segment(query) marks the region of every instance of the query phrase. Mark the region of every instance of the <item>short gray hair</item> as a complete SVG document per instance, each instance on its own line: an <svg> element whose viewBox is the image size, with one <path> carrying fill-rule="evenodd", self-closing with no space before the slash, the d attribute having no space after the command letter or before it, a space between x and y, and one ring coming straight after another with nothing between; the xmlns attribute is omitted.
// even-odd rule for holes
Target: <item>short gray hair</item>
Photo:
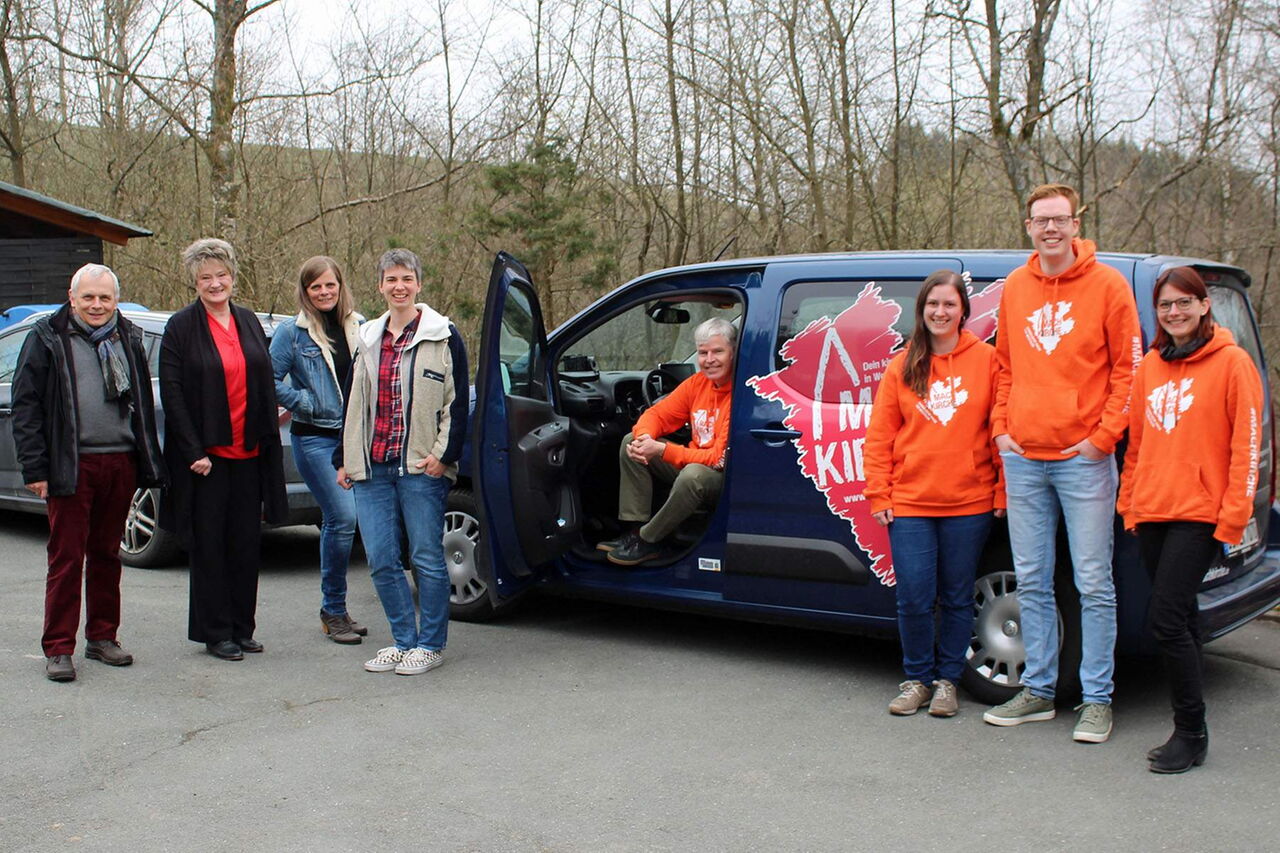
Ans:
<svg viewBox="0 0 1280 853"><path fill-rule="evenodd" d="M712 317L698 325L694 332L694 340L696 345L706 344L712 336L723 336L731 348L736 346L737 338L737 328L730 322L720 317Z"/></svg>
<svg viewBox="0 0 1280 853"><path fill-rule="evenodd" d="M386 271L397 266L405 267L413 272L418 283L422 284L422 269L420 260L414 252L403 248L395 248L387 251L382 254L378 262L378 282L381 282Z"/></svg>
<svg viewBox="0 0 1280 853"><path fill-rule="evenodd" d="M79 268L72 276L70 284L70 292L74 295L78 292L78 288L82 278L106 276L110 278L114 286L115 297L118 302L120 295L120 286L118 277L111 268L105 265L96 263L88 263Z"/></svg>
<svg viewBox="0 0 1280 853"><path fill-rule="evenodd" d="M182 262L188 274L190 286L194 288L198 271L205 262L212 261L222 264L230 273L233 279L238 278L238 267L235 250L228 242L217 238L202 238L194 242L184 249L181 255Z"/></svg>

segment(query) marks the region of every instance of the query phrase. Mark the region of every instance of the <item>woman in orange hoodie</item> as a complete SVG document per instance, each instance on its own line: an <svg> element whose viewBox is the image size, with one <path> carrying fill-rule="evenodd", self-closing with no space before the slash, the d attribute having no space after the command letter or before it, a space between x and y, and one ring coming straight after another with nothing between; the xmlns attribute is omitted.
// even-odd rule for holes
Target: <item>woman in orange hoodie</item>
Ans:
<svg viewBox="0 0 1280 853"><path fill-rule="evenodd" d="M888 709L895 715L911 715L928 702L930 715L948 717L957 713L956 685L963 671L973 623L973 590L976 568L994 514L1003 515L1004 499L998 458L991 441L990 418L997 376L996 350L962 328L971 310L963 279L952 270L939 270L926 278L916 299L914 331L907 348L889 363L876 396L864 447L865 493L876 521L888 526L896 581L898 619L906 679Z"/></svg>
<svg viewBox="0 0 1280 853"><path fill-rule="evenodd" d="M1254 510L1263 397L1260 379L1254 363L1227 329L1214 325L1207 289L1200 275L1188 266L1167 269L1156 282L1154 301L1159 328L1151 349L1136 372L1130 409L1129 442L1117 505L1127 530L1138 534L1142 559L1153 582L1147 621L1162 650L1170 683L1175 729L1167 743L1148 752L1150 771L1177 774L1204 763L1208 742L1203 696L1197 594L1202 578L1227 545L1239 544Z"/></svg>

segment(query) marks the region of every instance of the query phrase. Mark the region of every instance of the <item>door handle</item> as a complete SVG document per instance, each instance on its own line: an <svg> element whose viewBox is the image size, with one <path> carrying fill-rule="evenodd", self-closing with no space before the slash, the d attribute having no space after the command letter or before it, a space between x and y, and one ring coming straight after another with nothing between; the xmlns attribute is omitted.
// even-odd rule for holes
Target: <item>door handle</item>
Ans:
<svg viewBox="0 0 1280 853"><path fill-rule="evenodd" d="M757 428L749 430L749 434L753 437L772 447L779 447L802 436L802 432L784 427L781 423L772 423L763 428Z"/></svg>

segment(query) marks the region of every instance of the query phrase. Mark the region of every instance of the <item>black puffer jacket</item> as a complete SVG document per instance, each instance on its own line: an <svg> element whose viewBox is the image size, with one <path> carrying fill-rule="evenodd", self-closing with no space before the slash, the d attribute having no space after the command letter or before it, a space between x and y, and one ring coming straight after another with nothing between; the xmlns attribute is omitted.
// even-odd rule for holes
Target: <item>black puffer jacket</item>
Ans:
<svg viewBox="0 0 1280 853"><path fill-rule="evenodd" d="M70 306L68 302L52 315L37 321L24 342L17 364L12 391L13 429L18 459L25 483L47 481L50 496L67 496L76 493L79 461L75 377L70 368L69 332ZM137 485L146 488L165 485L166 475L156 427L154 399L141 331L120 314L116 323L123 342L132 388L121 404L128 406L137 455Z"/></svg>

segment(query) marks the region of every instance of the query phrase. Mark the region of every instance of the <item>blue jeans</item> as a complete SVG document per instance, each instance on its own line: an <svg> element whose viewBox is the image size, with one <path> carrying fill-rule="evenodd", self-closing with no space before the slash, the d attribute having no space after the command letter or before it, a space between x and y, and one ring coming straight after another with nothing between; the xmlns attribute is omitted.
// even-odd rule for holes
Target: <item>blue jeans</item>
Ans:
<svg viewBox="0 0 1280 853"><path fill-rule="evenodd" d="M332 615L346 615L347 572L356 526L355 494L338 486L331 458L339 440L327 436L293 435L291 441L295 464L322 511L320 555L322 610Z"/></svg>
<svg viewBox="0 0 1280 853"><path fill-rule="evenodd" d="M437 651L446 648L450 584L445 565L442 540L446 498L451 484L447 478L418 474L400 475L397 462L373 463L367 479L355 482L354 487L360 532L370 567L372 580L388 619L396 647L403 651L416 647ZM415 614L412 590L405 576L401 555L401 527L408 536L410 556L418 593L418 610Z"/></svg>
<svg viewBox="0 0 1280 853"><path fill-rule="evenodd" d="M974 621L974 584L977 565L991 525L992 513L950 517L896 517L888 527L896 582L897 608L905 677L928 685L939 678L958 683L963 672ZM935 602L937 628L935 633Z"/></svg>
<svg viewBox="0 0 1280 853"><path fill-rule="evenodd" d="M1022 682L1037 697L1054 699L1057 681L1059 636L1054 589L1057 524L1060 510L1065 520L1076 586L1080 596L1082 655L1080 674L1084 702L1110 704L1112 694L1116 632L1116 598L1112 563L1117 472L1114 456L1091 462L1082 455L1062 460L1029 460L1012 452L1001 453L1007 490L1009 531L1016 576L1026 661Z"/></svg>

